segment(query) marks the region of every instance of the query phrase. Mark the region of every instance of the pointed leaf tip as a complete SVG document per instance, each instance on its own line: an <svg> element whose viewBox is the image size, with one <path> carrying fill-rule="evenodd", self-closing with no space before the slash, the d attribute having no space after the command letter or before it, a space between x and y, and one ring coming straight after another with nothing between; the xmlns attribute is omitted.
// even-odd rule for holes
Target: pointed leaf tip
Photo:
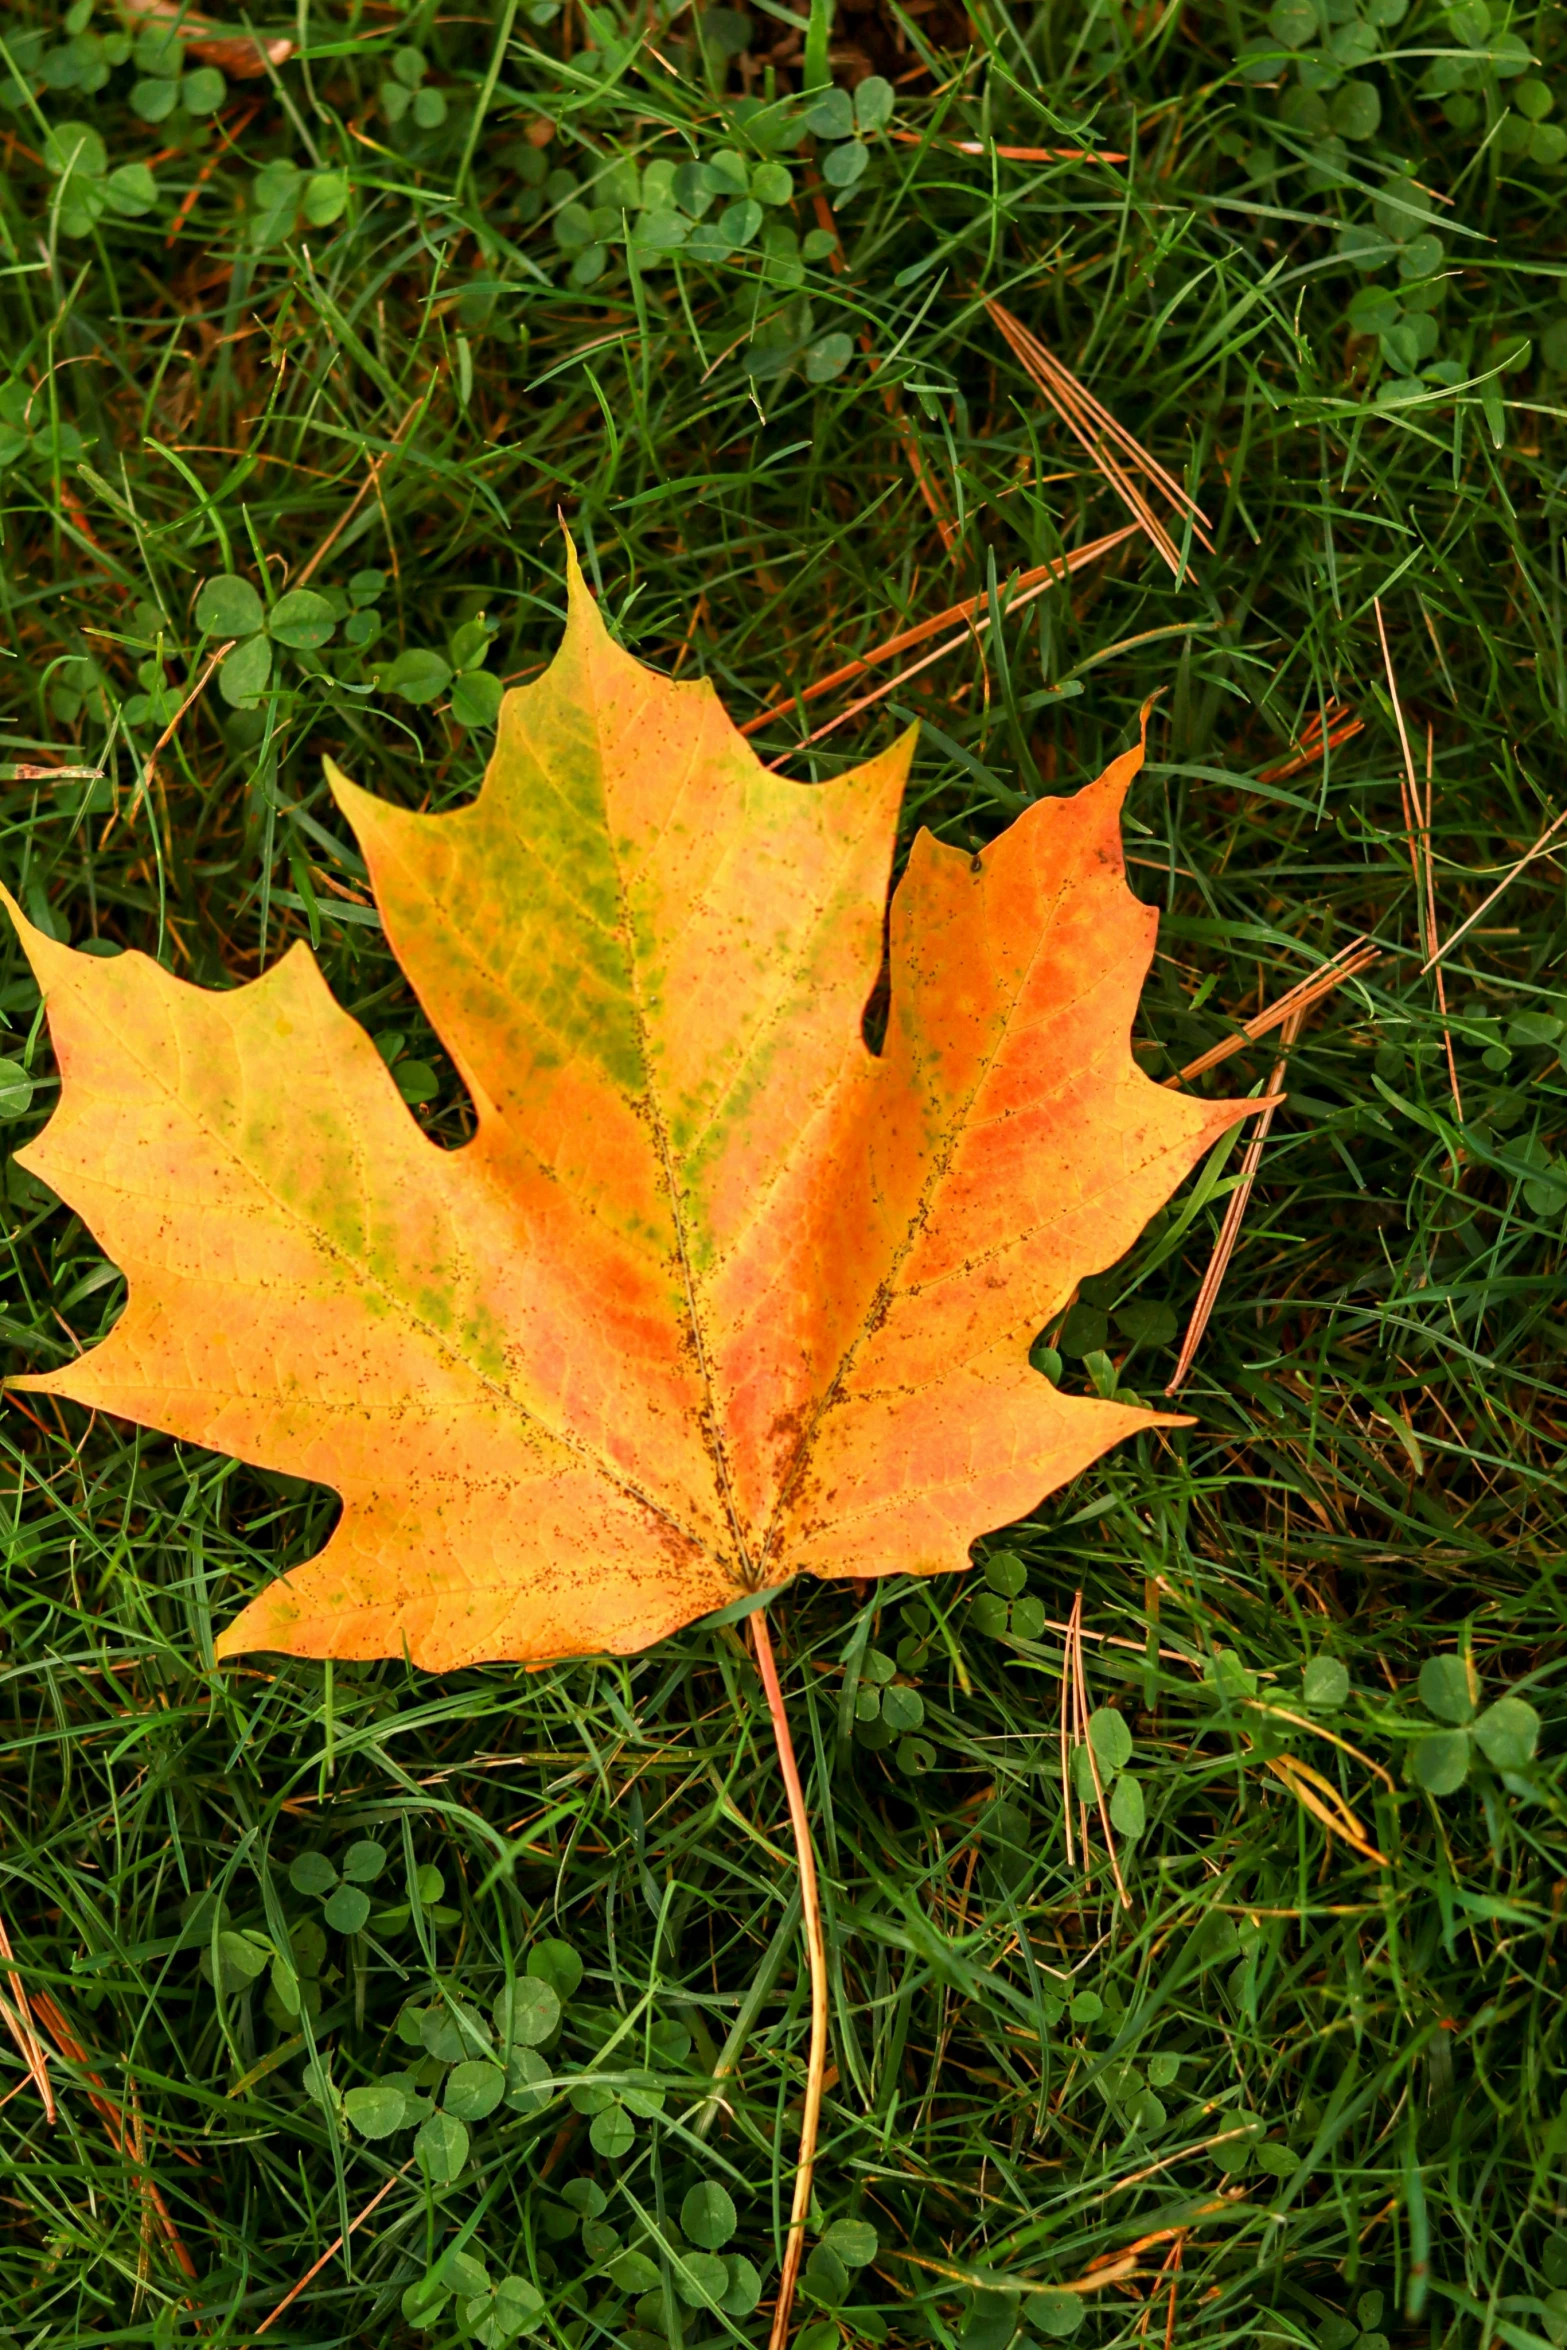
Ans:
<svg viewBox="0 0 1567 2350"><path fill-rule="evenodd" d="M565 540L568 626L567 640L579 630L586 630L594 638L608 638L609 633L597 599L586 579L574 541L567 531Z"/></svg>

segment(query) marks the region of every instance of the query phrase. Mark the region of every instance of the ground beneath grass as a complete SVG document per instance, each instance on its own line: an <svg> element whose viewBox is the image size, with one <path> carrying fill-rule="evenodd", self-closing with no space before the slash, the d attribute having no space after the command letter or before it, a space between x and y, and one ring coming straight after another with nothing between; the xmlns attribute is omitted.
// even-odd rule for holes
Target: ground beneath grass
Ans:
<svg viewBox="0 0 1567 2350"><path fill-rule="evenodd" d="M1554 845L1517 870L1562 808L1562 34L1559 10L1379 0L1149 8L918 0L821 8L311 5L258 30L15 0L1 22L0 873L38 924L96 953L137 946L207 987L247 981L306 938L432 1136L460 1140L468 1105L387 950L320 760L411 806L460 805L482 774L501 684L535 674L560 630L563 516L615 630L646 661L711 680L764 756L820 778L922 721L906 825L978 847L1032 800L1091 778L1160 695L1126 830L1134 885L1163 916L1137 1047L1152 1074L1183 1070L1360 939L1377 958L1194 1085L1286 1090L1182 1398L1192 1424L1129 1444L950 1579L793 1592L773 1612L821 1849L835 2008L802 2350L850 2344L1529 2345L1567 2342L1562 1560L1563 895ZM34 1397L4 1407L4 2022L0 2341L17 2345L542 2342L648 2350L763 2341L778 2269L809 2019L784 1800L743 1628L694 1629L629 1664L423 1677L397 1665L213 1664L214 1629L330 1527L332 1496ZM48 1116L58 1081L32 980L4 949L5 1368L47 1370L113 1323L123 1287L89 1232L9 1156ZM1068 1388L1160 1396L1237 1190L1245 1143L1220 1153L1036 1355ZM1008 616L1011 584L1136 520L1138 528ZM1161 487L1049 373L1053 357L1168 471ZM970 613L822 693L813 684L967 598ZM1060 1743L1091 1721L1117 1849Z"/></svg>

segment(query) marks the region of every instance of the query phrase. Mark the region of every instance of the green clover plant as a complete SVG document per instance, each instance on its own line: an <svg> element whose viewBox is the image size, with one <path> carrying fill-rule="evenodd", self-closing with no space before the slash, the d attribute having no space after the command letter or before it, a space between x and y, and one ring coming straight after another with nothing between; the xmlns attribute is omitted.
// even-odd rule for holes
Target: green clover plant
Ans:
<svg viewBox="0 0 1567 2350"><path fill-rule="evenodd" d="M158 192L154 175L146 163L127 163L110 170L104 140L92 126L71 120L52 127L44 143L44 160L58 182L55 200L60 233L71 238L85 237L107 212L123 218L137 218L155 207Z"/></svg>
<svg viewBox="0 0 1567 2350"><path fill-rule="evenodd" d="M1525 1699L1505 1695L1480 1711L1480 1678L1469 1656L1449 1652L1428 1658L1421 1668L1417 1689L1421 1705L1444 1727L1424 1733L1410 1749L1408 1772L1415 1783L1433 1798L1455 1794L1468 1780L1476 1752L1497 1772L1510 1792L1527 1796L1534 1791L1528 1772L1534 1760L1542 1727L1539 1715Z"/></svg>
<svg viewBox="0 0 1567 2350"><path fill-rule="evenodd" d="M985 1588L976 1593L969 1607L969 1620L977 1630L991 1638L1038 1641L1046 1628L1046 1610L1043 1601L1027 1592L1027 1569L1014 1552L1003 1550L988 1555L982 1570Z"/></svg>
<svg viewBox="0 0 1567 2350"><path fill-rule="evenodd" d="M134 60L139 76L130 94L131 109L148 124L162 124L179 110L198 122L211 117L222 107L228 92L224 74L213 65L201 64L187 69L183 39L175 27L155 22L144 27L135 41Z"/></svg>
<svg viewBox="0 0 1567 2350"><path fill-rule="evenodd" d="M313 589L299 588L285 592L269 610L252 584L236 574L226 573L207 580L197 597L194 619L204 637L237 640L223 659L218 676L222 699L238 710L255 709L272 675L275 644L309 656L318 653L333 637L338 617L333 601Z"/></svg>
<svg viewBox="0 0 1567 2350"><path fill-rule="evenodd" d="M439 89L424 86L427 61L422 49L405 45L392 52L390 77L382 81L378 94L382 110L389 125L396 127L407 118L419 130L436 130L445 123L448 111L446 98Z"/></svg>

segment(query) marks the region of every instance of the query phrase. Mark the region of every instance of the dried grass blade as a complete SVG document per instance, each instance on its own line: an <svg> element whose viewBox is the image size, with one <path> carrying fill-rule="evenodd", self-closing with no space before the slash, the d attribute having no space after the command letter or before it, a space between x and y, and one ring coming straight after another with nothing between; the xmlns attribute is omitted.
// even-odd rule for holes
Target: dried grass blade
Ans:
<svg viewBox="0 0 1567 2350"><path fill-rule="evenodd" d="M50 2035L61 2055L78 2068L85 2084L90 2105L97 2114L116 2153L131 2160L139 2191L154 2213L176 2263L189 2281L195 2282L198 2272L157 2184L146 2170L139 2141L130 2143L118 2107L109 2096L104 2081L89 2065L87 2052L48 1993L36 1990L32 1995L32 2008L39 2022Z"/></svg>
<svg viewBox="0 0 1567 2350"><path fill-rule="evenodd" d="M1164 1392L1171 1396L1184 1383L1212 1313L1229 1262L1234 1251L1273 1116L1284 1097L1278 1092L1287 1064L1283 1056L1275 1066L1234 1190L1230 1195L1220 1233L1185 1333L1175 1370ZM1281 1040L1287 1052L1298 1033L1303 1014L1297 1010L1284 1023Z"/></svg>
<svg viewBox="0 0 1567 2350"><path fill-rule="evenodd" d="M1321 967L1246 1023L1234 1034L1209 1049L1162 1083L1169 1087L1180 1085L1207 1071L1288 1020L1292 1014L1304 1013L1349 979L1359 975L1379 959L1380 951L1363 937L1352 941Z"/></svg>
<svg viewBox="0 0 1567 2350"><path fill-rule="evenodd" d="M1415 888L1417 928L1425 961L1422 972L1436 964L1437 948L1434 876L1430 834L1430 797L1432 762L1432 736L1428 728L1426 802L1422 802L1379 597L1373 599L1381 649L1403 760L1400 791ZM1463 1110L1445 998L1445 977L1438 966L1436 988L1454 1110L1461 1125Z"/></svg>
<svg viewBox="0 0 1567 2350"><path fill-rule="evenodd" d="M1497 886L1448 938L1439 949L1433 952L1422 966L1422 974L1443 962L1456 945L1535 859L1544 852L1562 826L1567 823L1567 809L1563 809L1521 859L1510 869Z"/></svg>
<svg viewBox="0 0 1567 2350"><path fill-rule="evenodd" d="M1378 1865L1386 1868L1390 1863L1371 1842L1357 1816L1324 1776L1292 1755L1266 1757L1266 1766L1329 1832Z"/></svg>
<svg viewBox="0 0 1567 2350"><path fill-rule="evenodd" d="M1059 1725L1059 1749L1063 1795L1063 1810L1068 1866L1075 1866L1076 1859L1072 1820L1072 1792L1070 1768L1072 1743L1071 1722L1074 1635L1081 1613L1081 1592L1075 1595L1064 1634Z"/></svg>
<svg viewBox="0 0 1567 2350"><path fill-rule="evenodd" d="M1428 723L1427 730L1425 776L1426 783L1422 822L1423 857L1425 878L1427 931L1433 958L1438 954L1438 929L1432 841L1434 774L1434 729ZM1463 1104L1448 1016L1444 970L1439 959L1434 961L1435 983L1448 1069L1451 1093L1457 1118L1461 1126L1464 1118Z"/></svg>
<svg viewBox="0 0 1567 2350"><path fill-rule="evenodd" d="M828 1976L816 1868L807 1801L794 1750L764 1608L758 1608L746 1619L759 1672L763 1683L788 1802L798 1867L802 1923L806 1939L811 2017L809 2052L790 2218L769 2338L769 2350L783 2350L788 2338L793 2302L804 2250L804 2238L811 2207L816 2146L827 2065L828 2037Z"/></svg>
<svg viewBox="0 0 1567 2350"><path fill-rule="evenodd" d="M26 1988L14 1959L14 1952L4 1920L0 1917L0 1956L6 1964L7 1977L14 2005L5 2004L5 2021L29 2074L38 2090L47 2121L52 2125L56 2119L56 2105L47 2067L47 2056L35 2026Z"/></svg>
<svg viewBox="0 0 1567 2350"><path fill-rule="evenodd" d="M847 724L944 656L978 640L991 625L991 614L987 609L977 617L971 616L966 627L925 656L845 707L842 711L768 764L776 769L789 758ZM1059 583L1059 573L1053 573L1034 586L1013 595L1004 616L1008 616Z"/></svg>
<svg viewBox="0 0 1567 2350"><path fill-rule="evenodd" d="M1058 391L1103 431L1166 496L1174 508L1205 530L1210 520L1186 490L1183 484L1146 450L1112 412L1012 313L1004 312L1018 338L1015 344L1020 357L1031 358L1035 367L1051 378ZM1003 305L993 302L988 305L998 324L1002 324Z"/></svg>
<svg viewBox="0 0 1567 2350"><path fill-rule="evenodd" d="M1082 1596L1079 1591L1074 1604L1078 1635L1074 1645L1073 1662L1077 1701L1079 1736L1087 1755L1101 1827L1118 1895L1124 1909L1131 1908L1131 1899L1123 1878L1103 1785L1089 1728L1091 1714L1084 1666L1081 1633ZM1087 1855L1086 1811L1085 1805L1084 1846L1085 1862Z"/></svg>
<svg viewBox="0 0 1567 2350"><path fill-rule="evenodd" d="M1183 571L1179 550L1124 466L1111 453L1111 446L1120 450L1132 471L1141 472L1189 525L1200 544L1212 551L1206 516L1184 488L1077 378L1000 302L990 299L985 308L1028 373L1177 576Z"/></svg>
<svg viewBox="0 0 1567 2350"><path fill-rule="evenodd" d="M1365 721L1342 703L1332 699L1323 711L1313 712L1291 756L1259 772L1256 779L1259 784L1277 783L1304 772L1331 751L1337 749L1364 731Z"/></svg>
<svg viewBox="0 0 1567 2350"><path fill-rule="evenodd" d="M999 144L974 140L928 140L919 132L894 130L889 136L897 143L920 146L933 145L950 152L976 156L993 155L1001 159L1034 162L1059 160L1120 164L1130 159L1125 152L1110 150L1087 150L1077 147L1042 148Z"/></svg>
<svg viewBox="0 0 1567 2350"><path fill-rule="evenodd" d="M384 2182L378 2191L349 2224L348 2228L334 2240L255 2330L257 2337L266 2332L303 2292L320 2272L342 2249L346 2241L372 2214L413 2165L414 2157L410 2156L400 2169Z"/></svg>
<svg viewBox="0 0 1567 2350"><path fill-rule="evenodd" d="M792 712L802 703L813 702L885 661L925 641L945 627L967 622L988 603L987 591L980 591L905 629L803 688L795 698L777 703L746 722L738 731L749 737ZM1020 573L1002 613L1006 617L1036 591L1063 581L1135 535L1135 525L1129 525L1066 552L1065 556Z"/></svg>

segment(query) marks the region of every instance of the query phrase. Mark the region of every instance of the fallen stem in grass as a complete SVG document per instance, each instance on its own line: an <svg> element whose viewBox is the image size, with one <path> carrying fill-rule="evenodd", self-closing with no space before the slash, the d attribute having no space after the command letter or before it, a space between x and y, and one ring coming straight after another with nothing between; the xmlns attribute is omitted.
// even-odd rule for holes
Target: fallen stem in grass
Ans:
<svg viewBox="0 0 1567 2350"><path fill-rule="evenodd" d="M309 2285L320 2272L342 2249L346 2241L373 2213L413 2165L414 2157L410 2156L400 2169L392 2174L342 2233L337 2236L306 2273L296 2283L255 2330L257 2337L267 2331Z"/></svg>
<svg viewBox="0 0 1567 2350"><path fill-rule="evenodd" d="M804 2233L811 2202L814 2161L827 2060L828 1983L814 1852L806 1803L784 1705L764 1608L756 1608L747 1620L758 1668L767 1697L776 1746L787 1795L798 1864L801 1912L806 1938L811 2010L811 2024L807 2073L791 2214L768 2348L782 2350L787 2341L793 2300L803 2253Z"/></svg>
<svg viewBox="0 0 1567 2350"><path fill-rule="evenodd" d="M52 2126L56 2118L56 2108L44 2050L34 2023L25 1985L14 1963L14 1952L4 1920L0 1917L0 1956L6 1963L8 1981L14 2005L5 2004L4 2019L43 2104L46 2119Z"/></svg>
<svg viewBox="0 0 1567 2350"><path fill-rule="evenodd" d="M1433 955L1437 953L1439 941L1432 841L1434 778L1434 728L1428 723L1426 736L1425 797L1422 815L1423 856L1429 945ZM1439 961L1435 967L1436 990L1455 1112L1461 1126L1464 1112L1451 1031L1448 1025L1448 1008L1445 990L1445 972Z"/></svg>
<svg viewBox="0 0 1567 2350"><path fill-rule="evenodd" d="M186 2279L194 2283L198 2271L147 2163L140 2120L132 2088L133 2125L127 2128L121 2109L110 2097L102 2077L89 2066L86 2050L49 1994L36 1988L31 1995L31 2005L36 2024L49 2033L61 2055L80 2072L89 2102L117 2154L128 2160L145 2208L157 2222L175 2262Z"/></svg>
<svg viewBox="0 0 1567 2350"><path fill-rule="evenodd" d="M1189 2233L1198 2220L1220 2214L1245 2195L1246 2189L1239 2187L1197 2206L1182 2223L1157 2230L1114 2253L1100 2256L1077 2278L1041 2277L1024 2272L978 2269L889 2246L879 2257L901 2261L974 2291L999 2292L1018 2297L1038 2291L1086 2295L1140 2276L1156 2276L1159 2272L1136 2268L1137 2257L1144 2251ZM1252 2135L1251 2124L1229 2129L1167 2157L1140 2176L1153 2176L1155 2171L1192 2156Z"/></svg>
<svg viewBox="0 0 1567 2350"><path fill-rule="evenodd" d="M165 250L175 246L202 192L224 155L247 131L262 107L258 101L223 125L221 140L208 154L180 203L165 241Z"/></svg>
<svg viewBox="0 0 1567 2350"><path fill-rule="evenodd" d="M1183 554L1132 477L1141 472L1154 492L1163 497L1203 547L1213 552L1205 514L1179 481L1142 446L1119 421L1001 302L988 297L983 305L1024 368L1178 579L1194 577Z"/></svg>
<svg viewBox="0 0 1567 2350"><path fill-rule="evenodd" d="M913 479L935 523L946 553L951 554L958 535L956 526L924 460L916 430L902 410L900 394L895 384L882 386L882 404L904 451ZM834 274L841 274L846 265L837 228L823 188L813 178L808 184L818 225L835 239L828 257ZM873 372L879 365L874 338L867 327L858 340Z"/></svg>
<svg viewBox="0 0 1567 2350"><path fill-rule="evenodd" d="M1129 159L1125 152L1110 150L1089 150L1078 147L1049 148L1009 145L977 140L926 140L919 132L894 130L889 136L898 143L936 146L947 152L979 156L994 156L1000 159L1036 162L1056 160L1120 164Z"/></svg>
<svg viewBox="0 0 1567 2350"><path fill-rule="evenodd" d="M1243 1024L1240 1029L1163 1081L1167 1088L1181 1085L1206 1072L1251 1042L1300 1015L1347 980L1360 975L1378 959L1380 950L1359 937L1268 1007Z"/></svg>
<svg viewBox="0 0 1567 2350"><path fill-rule="evenodd" d="M946 628L966 623L988 603L988 591L980 591L899 632L800 690L797 695L779 702L744 723L738 731L748 737L793 712L798 706L814 701ZM1064 557L1024 571L1014 582L1002 616L1009 616L1025 598L1056 584L1136 535L1136 524L1131 524L1067 552ZM970 639L966 636L954 640L944 651ZM987 614L977 623L981 628L989 623Z"/></svg>
<svg viewBox="0 0 1567 2350"><path fill-rule="evenodd" d="M1370 1772L1381 1780L1391 1794L1396 1792L1393 1779L1386 1769L1329 1728L1307 1717L1259 1698L1243 1698L1241 1704L1306 1730L1330 1743L1359 1762Z"/></svg>
<svg viewBox="0 0 1567 2350"><path fill-rule="evenodd" d="M1188 1325L1173 1374L1164 1391L1167 1396L1175 1393L1186 1379L1208 1323L1229 1262L1235 1248L1274 1113L1284 1098L1278 1091L1285 1072L1288 1051L1298 1035L1304 1012L1299 1006L1283 1024L1281 1035L1282 1054L1275 1066L1234 1189L1229 1198L1220 1233Z"/></svg>
<svg viewBox="0 0 1567 2350"><path fill-rule="evenodd" d="M946 655L976 642L990 626L993 614L989 608L975 616L974 606L988 603L988 596L968 600L966 624L959 632L849 705L768 765L775 770L790 757L847 724ZM1043 567L1049 576L1034 578L1034 584L1016 588L1001 617L1007 618L1056 585L1074 569L1132 533L1127 531L1093 543L1079 552L1080 562ZM867 662L878 655L865 656Z"/></svg>
<svg viewBox="0 0 1567 2350"><path fill-rule="evenodd" d="M1357 1815L1324 1775L1295 1755L1285 1754L1266 1758L1266 1766L1332 1836L1336 1836L1369 1861L1385 1868L1391 1864L1371 1841Z"/></svg>
<svg viewBox="0 0 1567 2350"><path fill-rule="evenodd" d="M1422 972L1436 967L1436 990L1455 1116L1462 1125L1463 1107L1447 1011L1444 975L1437 960L1438 945L1431 840L1431 738L1428 730L1427 791L1423 806L1379 597L1372 598L1387 683L1402 754L1404 772L1400 780L1401 799L1415 888L1417 929L1423 953L1428 957Z"/></svg>
<svg viewBox="0 0 1567 2350"><path fill-rule="evenodd" d="M409 427L428 404L431 389L428 383L392 432L388 446L371 462L364 481L343 514L319 544L292 581L293 588L302 587L312 576L354 518L366 500L377 488L382 470L400 446Z"/></svg>
<svg viewBox="0 0 1567 2350"><path fill-rule="evenodd" d="M216 668L237 643L239 639L232 639L215 650L210 656L202 672L162 732L145 762L126 819L127 826L134 822L154 777L157 759L172 739L185 715L202 693ZM101 849L113 829L115 819L112 815L99 845Z"/></svg>
<svg viewBox="0 0 1567 2350"><path fill-rule="evenodd" d="M48 766L26 761L0 763L0 781L39 781L58 782L76 780L100 780L105 771L101 766L72 765Z"/></svg>
<svg viewBox="0 0 1567 2350"><path fill-rule="evenodd" d="M1072 1651L1072 1668L1076 1690L1081 1742L1087 1756L1097 1810L1117 1892L1122 1908L1130 1910L1132 1903L1120 1866L1104 1786L1099 1769L1091 1729L1092 1720L1081 1641L1082 1596L1080 1591L1075 1598L1073 1613L1077 1629L1077 1638ZM1085 1804L1082 1819L1082 1836L1085 1868L1088 1860L1087 1816Z"/></svg>
<svg viewBox="0 0 1567 2350"><path fill-rule="evenodd" d="M1075 1683L1073 1669L1075 1640L1080 1634L1081 1593L1077 1592L1066 1627L1060 1627L1065 1635L1062 1663L1059 1751L1063 1798L1063 1816L1068 1867L1076 1866L1072 1820L1071 1756L1074 1744L1073 1704Z"/></svg>
<svg viewBox="0 0 1567 2350"><path fill-rule="evenodd" d="M1364 731L1365 721L1336 699L1331 699L1322 711L1314 712L1298 740L1295 752L1288 758L1261 771L1255 779L1259 785L1281 782L1300 774Z"/></svg>
<svg viewBox="0 0 1567 2350"><path fill-rule="evenodd" d="M1561 827L1567 823L1567 809L1563 809L1520 860L1510 869L1497 886L1449 937L1422 967L1422 973L1443 962L1463 937L1535 858L1542 854Z"/></svg>

